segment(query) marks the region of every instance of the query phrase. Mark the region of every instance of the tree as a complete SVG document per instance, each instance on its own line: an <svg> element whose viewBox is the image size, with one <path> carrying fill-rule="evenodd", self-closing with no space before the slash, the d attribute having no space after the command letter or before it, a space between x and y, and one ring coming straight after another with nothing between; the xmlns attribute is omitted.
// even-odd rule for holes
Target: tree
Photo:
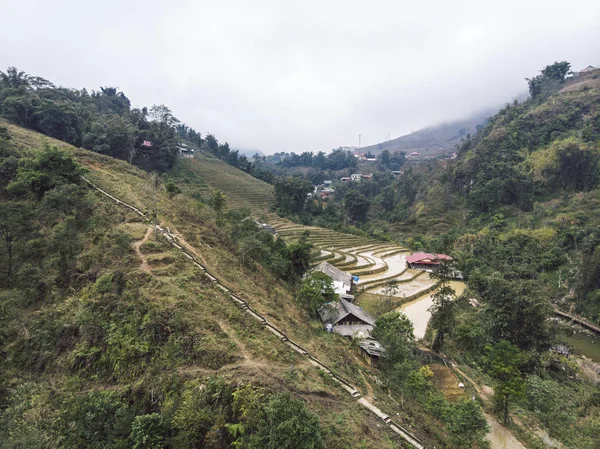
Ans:
<svg viewBox="0 0 600 449"><path fill-rule="evenodd" d="M384 150L380 155L378 159L378 161L382 168L389 168L391 161L391 155L389 151L390 150Z"/></svg>
<svg viewBox="0 0 600 449"><path fill-rule="evenodd" d="M6 266L5 270L5 274L9 285L12 285L14 270L14 247L16 242L27 237L31 229L32 208L31 203L19 201L19 202L10 201L8 202L0 202L0 236L4 245Z"/></svg>
<svg viewBox="0 0 600 449"><path fill-rule="evenodd" d="M226 206L226 196L219 190L215 190L212 195L211 204L217 215L218 220L222 219L224 210Z"/></svg>
<svg viewBox="0 0 600 449"><path fill-rule="evenodd" d="M152 172L149 177L148 182L145 187L148 196L151 200L151 207L152 221L154 225L155 229L154 231L156 240L158 240L158 232L157 227L159 222L158 217L158 202L160 190L161 182L161 178L156 172Z"/></svg>
<svg viewBox="0 0 600 449"><path fill-rule="evenodd" d="M249 449L321 449L325 447L322 438L319 419L315 414L308 410L302 401L294 398L288 393L280 393L271 397L267 405L259 412L260 416L256 431L248 437L247 444L243 446Z"/></svg>
<svg viewBox="0 0 600 449"><path fill-rule="evenodd" d="M473 448L475 444L479 448L489 448L489 442L485 440L489 428L486 419L479 406L473 401L467 399L463 399L457 403L452 404L446 412L446 419L448 422L448 430L450 434L450 439L454 447L459 448Z"/></svg>
<svg viewBox="0 0 600 449"><path fill-rule="evenodd" d="M386 313L377 318L375 325L371 333L373 337L379 341L385 349L385 357L381 360L380 367L389 374L391 383L395 382L399 384L404 381L410 372L414 368L413 349L415 344L414 337L414 329L412 324L406 315L400 312L395 311Z"/></svg>
<svg viewBox="0 0 600 449"><path fill-rule="evenodd" d="M530 79L526 78L529 88L529 92L532 98L536 98L543 94L546 95L550 94L557 90L558 86L564 82L566 76L570 71L571 64L566 61L561 61L547 66L542 70L540 75Z"/></svg>
<svg viewBox="0 0 600 449"><path fill-rule="evenodd" d="M495 380L494 393L494 399L497 411L502 412L504 422L508 424L509 416L509 406L512 401L523 396L524 388L524 384L520 367L526 359L517 346L512 344L506 340L502 340L493 346L487 345L485 349L486 355L485 360L487 371Z"/></svg>
<svg viewBox="0 0 600 449"><path fill-rule="evenodd" d="M92 124L91 129L83 137L83 144L84 148L100 153L109 155L124 160L128 160L131 164L137 153L137 149L135 145L136 135L136 130L135 126L131 124L128 118L113 114L102 116Z"/></svg>
<svg viewBox="0 0 600 449"><path fill-rule="evenodd" d="M6 73L0 71L0 87L6 87L16 89L23 87L30 87L30 80L31 76L27 74L23 71L19 71L16 67L8 67Z"/></svg>
<svg viewBox="0 0 600 449"><path fill-rule="evenodd" d="M544 298L540 297L539 285L532 281L515 280L511 281L502 278L499 273L476 281L482 283L483 287L478 288L485 300L485 305L483 311L483 319L487 331L494 341L507 340L516 345L523 350L530 350L543 351L549 348L551 341L551 334L548 321L552 311L550 304Z"/></svg>
<svg viewBox="0 0 600 449"><path fill-rule="evenodd" d="M181 190L174 182L170 181L165 184L165 189L170 198L182 192L181 191Z"/></svg>
<svg viewBox="0 0 600 449"><path fill-rule="evenodd" d="M367 216L369 209L370 205L370 201L362 194L354 190L350 190L346 195L344 200L344 204L346 211L352 220L356 222L364 222L367 220Z"/></svg>
<svg viewBox="0 0 600 449"><path fill-rule="evenodd" d="M275 199L277 208L284 214L296 214L303 211L307 198L307 194L313 191L313 187L309 180L303 177L291 176L278 178L275 183Z"/></svg>
<svg viewBox="0 0 600 449"><path fill-rule="evenodd" d="M313 271L303 280L300 289L298 300L303 307L314 317L318 316L319 309L324 305L335 300L336 296L333 286L333 282L330 277L318 271Z"/></svg>
<svg viewBox="0 0 600 449"><path fill-rule="evenodd" d="M387 296L386 299L383 295L377 305L380 313L384 313L385 311L390 309L393 303L393 299L395 295L399 290L399 282L395 279L391 279L386 281L384 285L384 292Z"/></svg>
<svg viewBox="0 0 600 449"><path fill-rule="evenodd" d="M165 437L167 433L168 427L162 414L155 413L151 414L136 416L133 421L131 428L131 439L133 444L132 449L163 449L165 446Z"/></svg>
<svg viewBox="0 0 600 449"><path fill-rule="evenodd" d="M181 122L173 115L171 111L167 106L163 105L153 105L150 110L149 113L150 118L154 121L165 125L171 128L176 128L174 127Z"/></svg>
<svg viewBox="0 0 600 449"><path fill-rule="evenodd" d="M284 251L285 256L292 264L292 268L296 276L301 277L309 269L310 265L312 245L306 239L302 239L297 243L292 243L287 245Z"/></svg>
<svg viewBox="0 0 600 449"><path fill-rule="evenodd" d="M47 146L33 158L25 157L20 159L19 166L15 180L8 185L7 189L15 193L24 193L29 192L33 194L37 199L41 199L46 192L60 185L71 183L78 183L83 170L74 160L71 156L56 147L51 146Z"/></svg>
<svg viewBox="0 0 600 449"><path fill-rule="evenodd" d="M451 334L456 322L455 315L455 291L450 287L449 280L449 275L452 268L448 263L441 263L433 277L440 279L440 284L432 296L433 303L429 310L431 314L429 325L437 332L432 347L433 351L440 352L443 347L445 336Z"/></svg>

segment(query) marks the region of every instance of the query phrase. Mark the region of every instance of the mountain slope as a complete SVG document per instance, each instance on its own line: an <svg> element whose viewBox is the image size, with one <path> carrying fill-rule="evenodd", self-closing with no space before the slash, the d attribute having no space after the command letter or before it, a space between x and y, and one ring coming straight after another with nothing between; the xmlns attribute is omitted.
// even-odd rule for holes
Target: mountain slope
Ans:
<svg viewBox="0 0 600 449"><path fill-rule="evenodd" d="M189 194L197 193L201 196L210 194L204 186L219 190L226 194L226 205L232 209L249 208L254 215L264 214L270 210L274 199L274 191L273 186L251 176L221 161L209 153L197 154L193 159L177 159L174 169L168 174L178 181L183 189Z"/></svg>
<svg viewBox="0 0 600 449"><path fill-rule="evenodd" d="M363 153L371 152L376 155L385 150L392 152L397 151L402 151L409 155L412 151L420 153L420 157L435 157L444 154L450 154L455 151L456 145L469 134L473 135L477 132L477 127L483 125L488 118L495 113L496 109L491 109L482 112L470 118L437 125L421 129L412 133L377 144L364 147L359 150Z"/></svg>
<svg viewBox="0 0 600 449"><path fill-rule="evenodd" d="M403 441L322 372L233 304L229 296L195 268L182 253L154 235L151 225L133 212L75 183L61 188L61 194L45 193L35 209L56 221L48 222L40 218L39 229L50 246L40 248L37 238L20 242L18 279L31 268L24 263L26 254L51 290L18 308L11 306L1 343L5 356L2 365L2 404L6 406L0 433L12 432L7 444L28 447L26 441L61 439L69 425L78 427L64 447L91 447L88 432L97 431L99 448L129 443L140 435L121 429L170 426L169 447L190 447L181 440L197 434L208 448L220 437L222 444L230 444L234 436L222 432L222 422L250 426L229 401L244 391L261 393L253 407L275 406L278 401L289 401L278 393L290 392L318 416L326 447L398 447ZM345 379L350 379L365 397L387 398L387 388L377 382L377 372L365 365L344 338L323 332L320 324L297 306L292 288L259 264L241 260L227 232L231 224L220 222L214 211L198 201L194 188L207 190L207 178L186 171L184 184L176 171L172 177L184 192L173 196L151 187L151 175L122 161L69 146L8 124L17 157L37 157L53 150L39 150L45 142L62 147L87 169L86 178L110 194L151 215L156 206L159 222L227 288L249 303L261 315ZM404 408L395 399L376 401L387 415L393 415L430 446L441 444L447 435L438 418L424 410L419 403L406 397ZM313 228L316 245L379 247L382 252L393 252L393 246L355 236L322 234ZM97 419L115 431L94 430L93 422L81 422L80 416L96 416L99 406L105 409ZM231 171L238 183L220 185L231 195L240 183L253 183L246 173ZM76 195L66 193L72 189L82 193L86 205L70 206ZM224 409L211 404L208 394L222 395ZM290 242L296 238L294 224L281 222L282 233L287 224ZM193 414L205 409L212 418L205 422ZM252 194L240 203L261 207ZM220 163L203 174L219 172ZM48 214L56 206L67 212ZM265 190L257 189L258 197L267 198ZM207 427L193 428L198 421ZM38 268L33 260L45 261ZM67 228L73 232L64 239Z"/></svg>
<svg viewBox="0 0 600 449"><path fill-rule="evenodd" d="M33 210L41 212L37 231L50 246L36 245L35 253L27 252L34 240L20 240L15 267L17 274L12 289L2 288L3 308L11 313L1 316L3 332L0 343L3 354L0 380L3 417L0 430L8 446L37 447L41 440L52 442L64 437L64 447L130 447L138 434L123 430L122 426L144 427L146 421L172 428L168 447L193 447L184 442L195 435L201 445L230 444L234 438L218 429L241 418L230 403L232 393L247 387L256 390L254 408L275 393L288 391L319 414L325 442L329 447L396 447L394 433L379 427L375 418L327 377L235 306L227 295L191 265L185 256L152 233L152 227L133 212L82 186L65 184L58 196L48 193ZM157 199L160 223L180 238L181 244L197 243L189 249L229 286L293 338L304 345L346 377L362 371L340 338L322 333L317 323L307 325L304 313L298 309L287 287L259 266L245 267L221 240L225 237L215 226L212 210L193 208L193 200L181 196L170 199L165 193L147 188L150 175L123 162L55 142L88 168L87 179L145 212ZM38 157L43 136L8 125L19 157ZM25 271L48 287L21 303L6 302L5 298L16 298L31 282L20 280ZM205 392L222 396L222 406L212 405ZM76 198L65 193L79 191ZM90 416L91 422L84 422L81 417ZM65 211L55 214L50 207ZM70 205L78 197L82 203Z"/></svg>

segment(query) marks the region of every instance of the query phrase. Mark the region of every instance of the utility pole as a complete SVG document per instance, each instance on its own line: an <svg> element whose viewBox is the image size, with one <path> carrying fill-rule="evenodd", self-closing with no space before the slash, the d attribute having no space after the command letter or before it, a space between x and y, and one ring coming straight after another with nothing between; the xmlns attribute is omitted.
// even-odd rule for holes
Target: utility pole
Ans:
<svg viewBox="0 0 600 449"><path fill-rule="evenodd" d="M358 147L361 148L361 136L359 133L359 143Z"/></svg>

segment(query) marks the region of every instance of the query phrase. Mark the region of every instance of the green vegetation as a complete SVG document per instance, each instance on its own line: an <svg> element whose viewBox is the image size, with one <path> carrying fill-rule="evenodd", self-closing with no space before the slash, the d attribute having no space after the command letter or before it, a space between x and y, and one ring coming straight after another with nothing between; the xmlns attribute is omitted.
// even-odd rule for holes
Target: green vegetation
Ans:
<svg viewBox="0 0 600 449"><path fill-rule="evenodd" d="M535 445L533 430L568 447L593 448L600 427L598 390L584 360L566 357L557 349L564 326L550 319L555 306L600 322L600 77L597 71L567 79L568 63L554 63L529 82L532 99L508 105L459 147L457 160L421 161L394 175L390 172L405 163L401 154L381 154L378 172L359 183L334 183L335 195L325 201L308 197L314 181L352 167L349 154L342 151L329 158L309 153L283 159L269 176L267 161L250 162L226 145L180 124L164 106L148 112L131 110L125 96L111 87L92 94L52 87L48 82L10 69L0 78L0 113L11 121L92 150L77 149L0 122L0 297L0 444L4 447L194 447L393 447L396 442L344 396L327 375L319 375L308 363L243 315L213 283L176 251L136 215L93 194L81 179L82 174L109 192L143 210L152 221L168 229L231 290L366 394L386 399L377 405L404 425L409 424L429 446L487 448L485 407ZM373 335L386 349L376 371L357 361L355 343L324 332L316 317L318 309L334 297L330 281L316 273L301 279L311 265L311 257L360 275L364 288L387 295L364 295L378 315ZM434 275L405 269L397 241L415 250L452 254L458 263L446 274L443 267ZM424 340L416 342L410 320L392 308L431 291L432 315ZM439 384L439 374L467 386L452 397ZM197 148L194 158L175 160L178 139ZM458 298L449 279L458 269L469 286ZM288 176L295 160L312 165L302 176ZM264 222L277 226L278 238L264 229ZM271 212L273 208L302 224L295 224ZM162 172L149 174L130 164ZM404 298L395 295L408 284Z"/></svg>
<svg viewBox="0 0 600 449"><path fill-rule="evenodd" d="M336 296L331 278L323 273L317 271L313 271L304 278L298 296L298 300L302 306L304 308L314 317L318 317L318 311L326 304L335 300Z"/></svg>
<svg viewBox="0 0 600 449"><path fill-rule="evenodd" d="M0 250L0 352L0 438L2 447L46 448L107 447L171 448L208 447L335 447L342 432L345 447L394 447L389 435L372 425L368 438L361 424L370 417L355 409L353 417L336 420L337 413L347 405L337 387L328 385L311 366L306 366L258 324L253 324L162 238L142 241L149 226L132 213L94 194L80 178L82 173L145 210L154 211L162 225L173 216L189 221L185 237L194 240L193 228L215 246L203 253L212 269L225 279L233 274L238 286L247 286L244 296L257 294L264 302L255 304L259 308L270 305L274 322L298 315L291 300L292 283L308 266L309 245L276 242L248 220L224 213L222 229L216 229L217 213L210 208L189 209L189 202L197 201L164 189L143 188L154 183L151 177L125 163L70 147L58 148L50 141L40 148L30 145L40 140L33 134L9 125L11 139L0 139L0 206L2 210ZM246 238L255 238L286 260L288 282L258 266L248 271L241 262L221 267L222 260L232 260ZM338 341L325 342L319 355L334 362L345 350ZM247 263L259 265L272 259L248 259ZM263 278L257 281L250 276L258 270ZM321 396L326 395L328 407L320 406ZM292 364L296 374L286 374ZM91 167L87 173L80 161ZM319 418L308 407L319 410ZM283 305L290 313L280 312Z"/></svg>

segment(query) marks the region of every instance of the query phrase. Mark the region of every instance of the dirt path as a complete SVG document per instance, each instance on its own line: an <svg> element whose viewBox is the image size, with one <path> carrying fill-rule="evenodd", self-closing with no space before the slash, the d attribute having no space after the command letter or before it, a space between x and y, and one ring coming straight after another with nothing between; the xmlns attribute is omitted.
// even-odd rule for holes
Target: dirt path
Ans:
<svg viewBox="0 0 600 449"><path fill-rule="evenodd" d="M265 367L265 363L255 360L254 357L243 342L237 337L234 330L230 327L228 323L219 320L217 322L221 328L237 346L243 359L240 363L236 363L237 366L242 366L254 368L258 368Z"/></svg>
<svg viewBox="0 0 600 449"><path fill-rule="evenodd" d="M145 242L147 242L153 232L153 227L149 226L143 238L140 240L133 243L133 247L136 253L141 260L140 269L148 274L152 274L151 270L146 258L141 251L140 248Z"/></svg>
<svg viewBox="0 0 600 449"><path fill-rule="evenodd" d="M169 229L170 233L177 238L178 242L181 244L190 252L195 256L202 261L202 263L206 265L206 261L202 256L193 246L189 244L179 232L173 229Z"/></svg>
<svg viewBox="0 0 600 449"><path fill-rule="evenodd" d="M484 413L489 426L490 426L490 431L487 436L488 441L490 441L492 449L527 449L509 430L504 427L492 416L486 413Z"/></svg>
<svg viewBox="0 0 600 449"><path fill-rule="evenodd" d="M506 428L493 416L486 413L484 413L487 422L490 428L487 438L490 441L492 449L526 449L526 447ZM489 402L493 394L493 390L487 386L481 387L455 365L454 364L453 369L466 379L473 387L484 402Z"/></svg>

